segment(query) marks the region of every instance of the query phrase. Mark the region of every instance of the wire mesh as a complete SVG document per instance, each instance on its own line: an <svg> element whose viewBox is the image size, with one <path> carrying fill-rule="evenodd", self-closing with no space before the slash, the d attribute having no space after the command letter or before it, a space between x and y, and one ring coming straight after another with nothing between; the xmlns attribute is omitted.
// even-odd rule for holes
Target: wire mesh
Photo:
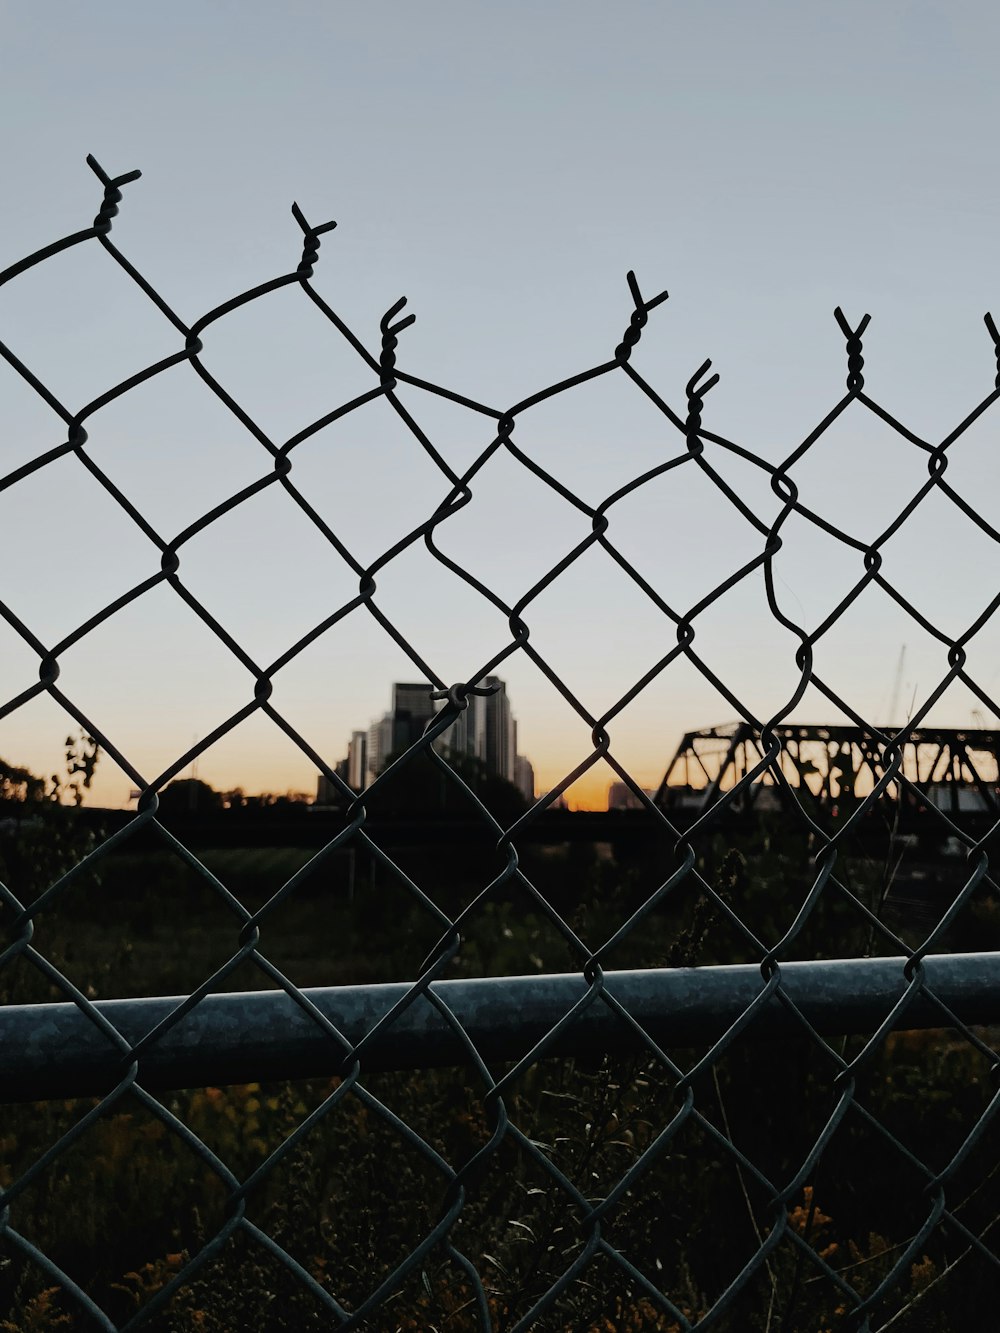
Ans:
<svg viewBox="0 0 1000 1333"><path fill-rule="evenodd" d="M105 194L93 224L40 249L0 274L0 288L75 246L99 246L170 327L178 348L76 409L64 403L11 345L0 344L5 361L59 422L66 438L3 476L4 492L67 458L86 472L155 551L158 565L55 643L43 639L3 600L0 615L38 659L38 681L2 704L2 718L46 695L128 776L139 793L135 815L61 866L29 896L11 872L0 885L7 933L0 971L25 966L84 1017L116 1056L118 1073L98 1097L8 1124L0 1219L16 1328L268 1327L407 1328L941 1328L1000 1288L995 1185L996 1032L965 1024L928 984L926 958L948 947L956 921L997 892L987 852L994 816L977 826L936 806L903 754L948 686L959 681L991 712L996 704L968 667L967 647L1000 606L1000 591L957 638L940 630L884 572L883 549L930 495L942 499L994 545L1000 534L944 476L957 442L1000 396L1000 333L986 315L998 362L995 388L936 445L920 439L865 392L862 338L869 323L835 315L847 349L847 391L779 465L706 427L706 397L719 379L708 360L688 379L685 404L675 408L634 367L631 356L666 291L647 298L630 272L628 324L609 359L498 410L399 367L400 335L413 321L400 299L380 319L381 345L370 351L313 284L322 241L335 224L311 225L293 205L303 249L295 269L230 299L188 325L110 238L130 172L113 178L88 158ZM35 942L36 931L96 869L143 837L179 857L231 923L232 952L138 1040L126 1038L83 988ZM162 585L181 600L255 682L246 703L151 779L60 683L60 659ZM211 747L256 714L278 727L339 796L343 817L316 857L257 906L245 904L161 818L159 793ZM268 954L281 910L317 865L350 848L364 855L437 934L416 979L360 1040L350 1040ZM358 592L262 666L184 581L184 546L269 488L281 491L352 574ZM260 449L261 472L172 538L164 537L88 450L88 427L110 404L155 379L194 373ZM365 615L403 652L440 705L422 736L358 793L273 701L274 680L324 633ZM201 359L220 321L286 287L314 306L370 374L371 386L283 441L273 440ZM307 1017L329 1042L329 1077L321 1084L156 1096L143 1086L143 1059L245 967ZM445 498L371 562L357 557L295 482L295 450L313 435L383 399L446 484ZM450 727L513 658L528 659L591 732L592 752L521 815L499 820L444 749ZM436 987L454 965L469 927L492 909L497 930L513 900L558 941L584 992L517 1060L486 1062ZM601 715L593 715L531 639L533 604L590 551L613 562L662 618L672 642ZM596 926L528 873L521 850L575 782L601 763L626 787L656 846L655 887ZM757 752L728 782L703 782L698 812L681 816L666 784L654 799L615 756L611 730L624 709L680 661L694 668L734 710ZM31 1239L59 1175L96 1199L96 1177L139 1172L138 1143L162 1161L179 1157L191 1189L171 1249L103 1286L72 1266L57 1241ZM687 611L671 606L615 539L614 507L680 468L696 469L756 535L758 550ZM611 375L654 405L677 448L593 507L517 443L517 428L539 404ZM501 453L583 515L591 530L511 603L442 550L438 536L472 498L487 462ZM941 646L948 668L904 726L888 730L868 721L816 671L816 646L873 584ZM754 999L720 1036L687 1050L664 1049L614 992L607 966L681 904L661 966L752 960L762 981ZM848 409L871 413L926 459L927 476L876 539L866 544L800 500L795 468ZM383 790L419 759L461 796L490 843L499 867L458 910L395 858L369 815ZM421 542L432 559L503 616L510 630L502 647L456 682L440 678L379 603L378 577ZM850 848L875 813L910 803L962 850L961 873L920 938L909 938L884 909L890 872L863 886L852 877ZM697 650L697 624L727 592L751 579L762 580L771 617L796 640L797 687L777 714L759 717ZM783 963L823 954L816 934L846 921L850 952L901 957L902 996L855 1042L821 1036L783 986ZM832 612L811 630L794 620L778 594L773 565L793 516L860 556L864 571ZM842 790L834 813L816 795L783 726L812 688L861 736L872 779L868 792ZM366 1074L366 1050L416 1005L431 1004L463 1050L467 1071L408 1082ZM790 913L769 916L747 886L765 816L739 823L747 793L767 789L779 804L778 824L794 846L779 869L803 890ZM489 442L464 470L453 469L400 397L400 385L455 404L489 425ZM918 1047L906 1070L937 1062L944 1082L891 1088L908 1009L931 1005L949 1033ZM612 1014L633 1053L601 1051L577 1063L550 1059L563 1033L595 1007ZM762 519L712 459L733 456L763 473L780 509ZM760 1046L754 1022L776 998L797 1028L796 1040ZM333 1203L318 1185L320 1158L347 1182ZM837 1240L834 1197L865 1221ZM222 1107L233 1132L221 1140L210 1116ZM259 1129L266 1111L282 1129L275 1144ZM91 1223L107 1241L114 1216ZM949 1095L948 1070L966 1082Z"/></svg>

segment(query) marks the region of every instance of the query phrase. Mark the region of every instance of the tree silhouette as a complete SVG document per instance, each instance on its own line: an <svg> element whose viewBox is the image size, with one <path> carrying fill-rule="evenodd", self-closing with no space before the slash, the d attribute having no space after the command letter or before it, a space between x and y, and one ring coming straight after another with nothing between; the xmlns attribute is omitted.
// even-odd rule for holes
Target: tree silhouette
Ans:
<svg viewBox="0 0 1000 1333"><path fill-rule="evenodd" d="M198 815L212 814L223 811L224 806L223 795L206 783L196 778L186 778L173 781L159 794L159 814Z"/></svg>

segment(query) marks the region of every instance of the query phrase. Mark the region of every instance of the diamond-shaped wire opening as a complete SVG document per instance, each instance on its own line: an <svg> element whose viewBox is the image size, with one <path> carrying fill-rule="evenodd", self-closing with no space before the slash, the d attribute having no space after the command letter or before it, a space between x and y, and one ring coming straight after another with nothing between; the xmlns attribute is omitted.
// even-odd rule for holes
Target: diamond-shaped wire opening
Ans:
<svg viewBox="0 0 1000 1333"><path fill-rule="evenodd" d="M447 924L414 893L405 877L394 872L363 843L350 842L342 853L325 856L291 893L261 918L261 951L297 985L345 985L414 979L423 961L441 938ZM426 879L434 888L432 875Z"/></svg>
<svg viewBox="0 0 1000 1333"><path fill-rule="evenodd" d="M418 425L424 436L429 439L445 465L458 477L463 477L495 438L499 410L483 401L476 406L476 389L470 386L466 401L457 401L433 391L427 391L400 380L394 392L395 398L406 412Z"/></svg>
<svg viewBox="0 0 1000 1333"><path fill-rule="evenodd" d="M346 984L385 979L359 949L356 961L349 947L355 928L355 900L367 885L367 867L351 846L324 856L320 847L240 846L211 848L198 854L202 863L229 888L250 913L256 913L295 879L296 885L262 922L262 948L270 962L300 986ZM226 988L270 989L275 983L256 969L241 969L226 979ZM280 844L283 834L279 822L271 839Z"/></svg>
<svg viewBox="0 0 1000 1333"><path fill-rule="evenodd" d="M708 1269L699 1274L708 1293L701 1303L706 1306L743 1265L737 1257L741 1247L749 1261L761 1240L747 1214L732 1207L732 1189L727 1154L698 1127L695 1106L680 1098L662 1099L660 1079L649 1067L624 1071L613 1063L611 1070L597 1066L589 1098L568 1097L569 1119L581 1118L583 1125L568 1124L569 1134L544 1147L596 1206L614 1190L614 1204L601 1211L601 1237L616 1252L609 1254L620 1272L628 1272L615 1255L632 1265L646 1284L681 1304L691 1300L692 1265L698 1262L697 1234L699 1226L713 1236ZM568 1237L569 1249L560 1255L558 1267L564 1274L572 1260L581 1258L592 1227L584 1216ZM717 1248L728 1256L721 1267ZM567 1145L560 1157L559 1144Z"/></svg>
<svg viewBox="0 0 1000 1333"><path fill-rule="evenodd" d="M527 1146L508 1133L491 1153L483 1174L453 1233L456 1245L475 1263L487 1293L511 1328L574 1262L586 1241L585 1205L561 1188L541 1162L557 1146L540 1139ZM511 1113L518 1115L521 1104L514 1102Z"/></svg>
<svg viewBox="0 0 1000 1333"><path fill-rule="evenodd" d="M883 562L880 573L918 612L952 640L964 635L991 606L996 597L1000 560L1000 542L973 523L938 490L931 491L896 533L881 548ZM978 633L995 654L998 626L993 618Z"/></svg>
<svg viewBox="0 0 1000 1333"><path fill-rule="evenodd" d="M423 540L412 544L376 573L373 604L412 648L413 652L446 682L471 681L475 672L511 646L515 637L508 614L436 556L437 550L448 550L447 525L454 520L447 519L433 531L434 552L428 550ZM373 631L358 626L359 616L354 616L350 628L351 634L360 629L362 641ZM406 678L413 678L413 666L399 668L410 673ZM389 634L379 626L388 648ZM506 678L504 668L497 673Z"/></svg>
<svg viewBox="0 0 1000 1333"><path fill-rule="evenodd" d="M611 711L626 693L668 654L678 649L677 623L663 613L595 543L535 596L519 613L531 630L530 644L596 719Z"/></svg>
<svg viewBox="0 0 1000 1333"><path fill-rule="evenodd" d="M65 455L0 493L0 520L12 543L33 554L20 567L16 581L7 581L2 600L49 647L144 581L160 573L160 552L75 457ZM116 559L109 563L106 552L90 539L96 529L115 549Z"/></svg>
<svg viewBox="0 0 1000 1333"><path fill-rule="evenodd" d="M907 1243L927 1226L933 1236L938 1208L933 1190L927 1190L928 1174L909 1159L892 1135L872 1125L853 1102L824 1150L814 1179L817 1202L834 1221L826 1236L839 1244L837 1269L844 1268L843 1276L850 1281L849 1262L853 1252L866 1246L873 1252L893 1252L888 1263L898 1260Z"/></svg>
<svg viewBox="0 0 1000 1333"><path fill-rule="evenodd" d="M359 578L277 482L249 498L185 542L180 549L180 578L197 599L263 667L278 659L318 625L357 598ZM276 609L274 615L262 618L261 609L265 605Z"/></svg>
<svg viewBox="0 0 1000 1333"><path fill-rule="evenodd" d="M608 526L605 540L667 604L682 614L702 601L744 565L760 557L765 548L768 531L780 509L772 494L769 503L762 503L756 490L751 491L755 503L749 507L757 522L751 522L693 457L685 457L682 445L670 454L670 460L684 459L668 471L631 491L605 510ZM726 532L726 541L717 540L720 532ZM732 486L737 498L741 498L738 486Z"/></svg>
<svg viewBox="0 0 1000 1333"><path fill-rule="evenodd" d="M279 1333L327 1328L338 1312L324 1286L325 1272L316 1255L300 1269L283 1260L248 1227L240 1227L226 1240L220 1251L196 1270L164 1301L160 1294L182 1269L188 1254L161 1256L132 1276L127 1286L137 1328L159 1333L176 1328L205 1326L250 1327L266 1309L269 1327ZM159 1295L162 1303L146 1317L145 1311Z"/></svg>
<svg viewBox="0 0 1000 1333"><path fill-rule="evenodd" d="M434 542L444 554L511 606L529 592L544 575L593 530L589 516L567 500L507 450L499 447L467 483L473 498L436 527ZM531 543L518 540L517 531L532 533ZM495 435L486 437L484 450Z"/></svg>
<svg viewBox="0 0 1000 1333"><path fill-rule="evenodd" d="M787 469L787 475L798 489L798 502L855 539L869 544L896 519L904 506L926 484L928 451L936 441L924 442L925 447L914 444L859 403L851 403Z"/></svg>
<svg viewBox="0 0 1000 1333"><path fill-rule="evenodd" d="M782 546L773 553L771 560L775 599L782 614L811 632L818 628L853 590L866 574L863 555L858 545L824 529L813 518L793 510L784 519L778 532Z"/></svg>
<svg viewBox="0 0 1000 1333"><path fill-rule="evenodd" d="M22 273L3 287L0 306L5 327L17 332L9 341L12 352L74 413L114 385L169 356L183 351L183 338L98 243L92 241L73 246Z"/></svg>
<svg viewBox="0 0 1000 1333"><path fill-rule="evenodd" d="M177 994L179 990L191 991L229 962L238 951L243 916L234 903L228 903L194 861L181 857L148 830L145 836L132 836L97 858L91 875L76 880L38 914L34 945L90 998L124 998L130 995ZM259 973L249 976L228 975L224 988L265 988L266 981Z"/></svg>
<svg viewBox="0 0 1000 1333"><path fill-rule="evenodd" d="M951 491L986 523L1000 531L1000 512L996 500L996 473L997 465L995 444L998 425L996 408L992 406L970 423L947 447L948 468L942 479Z"/></svg>
<svg viewBox="0 0 1000 1333"><path fill-rule="evenodd" d="M208 1158L172 1129L169 1118L157 1116L146 1102L128 1094L103 1109L82 1133L62 1147L61 1139L100 1104L98 1100L39 1103L30 1122L22 1125L9 1160L14 1184L48 1149L57 1148L56 1156L12 1199L9 1223L76 1282L100 1307L124 1320L131 1312L121 1296L128 1272L170 1252L195 1248L224 1224L228 1187ZM107 1239L116 1238L110 1257Z"/></svg>
<svg viewBox="0 0 1000 1333"><path fill-rule="evenodd" d="M512 440L528 457L591 506L597 506L607 497L685 449L684 437L673 422L626 375L614 370L577 386L570 395L556 394L516 414ZM683 397L669 405L683 419L686 410ZM621 441L628 440L628 448L621 448Z"/></svg>
<svg viewBox="0 0 1000 1333"><path fill-rule="evenodd" d="M157 586L117 613L98 633L86 635L60 656L59 685L80 709L101 719L103 735L151 780L169 771L183 754L253 701L255 680L250 670L169 586ZM118 668L113 678L106 669L109 655ZM149 728L150 716L158 718L159 729Z"/></svg>
<svg viewBox="0 0 1000 1333"><path fill-rule="evenodd" d="M51 451L65 444L67 433L65 420L56 409L40 395L6 358L0 358L0 384L5 412L5 437L2 463L0 467L0 485L23 467L38 463Z"/></svg>
<svg viewBox="0 0 1000 1333"><path fill-rule="evenodd" d="M139 385L104 406L87 421L89 455L165 540L170 540L219 505L274 470L271 457L253 435L188 367L182 364ZM198 486L191 486L191 470L197 473Z"/></svg>
<svg viewBox="0 0 1000 1333"><path fill-rule="evenodd" d="M204 346L198 358L212 377L262 428L277 446L331 411L378 386L378 377L314 304L294 283L245 303L209 324L200 335ZM268 372L262 376L255 368L263 358Z"/></svg>
<svg viewBox="0 0 1000 1333"><path fill-rule="evenodd" d="M599 1327L665 1329L682 1327L676 1316L693 1320L698 1314L689 1292L676 1292L666 1295L660 1290L664 1275L658 1270L656 1284L642 1281L613 1257L599 1250L580 1270L556 1298L544 1319L548 1327L567 1333L569 1329Z"/></svg>
<svg viewBox="0 0 1000 1333"><path fill-rule="evenodd" d="M740 703L739 714L753 716L763 721L786 714L801 687L803 670L798 660L802 633L778 623L767 614L766 586L762 569L754 569L709 604L690 616L689 658L698 671L715 676L727 692L726 702L716 705L715 712L701 717L708 722L736 714L735 703ZM786 618L802 632L805 628L794 611ZM679 675L672 663L665 671L668 683ZM694 609L684 607L685 617Z"/></svg>
<svg viewBox="0 0 1000 1333"><path fill-rule="evenodd" d="M14 762L14 757L29 752L31 728L24 717L32 711L33 701L13 706L18 699L33 693L36 699L41 690L39 679L40 650L44 649L44 644L37 645L29 627L21 624L28 637L17 628L20 620L9 606L0 611L0 652L3 656L4 676L0 706L5 712L0 722L0 754L11 755L10 762ZM4 611L11 617L11 622L6 618ZM64 729L61 722L57 729ZM51 767L52 763L41 766Z"/></svg>
<svg viewBox="0 0 1000 1333"><path fill-rule="evenodd" d="M971 1214L985 1221L982 1205L975 1204L992 1169L987 1144L994 1131L992 1104L996 1089L995 1053L978 1049L959 1032L944 1028L927 1032L902 1032L890 1035L878 1053L871 1071L860 1084L859 1098L897 1142L926 1166L934 1176L942 1173L950 1209L962 1216L971 1203ZM937 1079L951 1090L947 1098L933 1093L932 1088ZM961 1153L968 1141L968 1155Z"/></svg>
<svg viewBox="0 0 1000 1333"><path fill-rule="evenodd" d="M248 1216L304 1266L345 1305L355 1309L415 1249L436 1223L449 1178L372 1106L351 1094L329 1109L299 1143L266 1170L260 1186L248 1200Z"/></svg>
<svg viewBox="0 0 1000 1333"><path fill-rule="evenodd" d="M812 642L813 672L819 683L878 728L894 722L897 727L925 715L924 707L938 682L948 673L947 645L894 601L882 588L869 581L831 623L817 620L807 626ZM894 688L902 648L906 647L899 692ZM861 556L856 560L856 588L865 576ZM861 654L870 665L866 676L858 670ZM826 719L833 700L823 704ZM895 717L880 716L885 712L895 712Z"/></svg>
<svg viewBox="0 0 1000 1333"><path fill-rule="evenodd" d="M452 493L456 481L427 452L422 443L388 401L373 401L360 407L297 445L290 455L292 463L290 479L333 532L364 566L372 564L405 536L429 522ZM395 481L391 488L384 483L390 475Z"/></svg>

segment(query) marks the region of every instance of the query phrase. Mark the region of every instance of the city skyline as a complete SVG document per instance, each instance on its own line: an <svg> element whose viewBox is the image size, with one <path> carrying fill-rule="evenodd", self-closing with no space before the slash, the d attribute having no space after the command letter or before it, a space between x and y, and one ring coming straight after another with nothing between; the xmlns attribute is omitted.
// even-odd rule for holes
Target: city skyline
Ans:
<svg viewBox="0 0 1000 1333"><path fill-rule="evenodd" d="M445 758L473 759L482 765L482 772L495 775L516 786L528 803L535 801L534 769L526 756L518 753L517 728L504 682L497 676L484 677L481 688L488 693L469 693L466 708L433 744ZM427 726L444 705L429 683L393 683L390 708L363 730L352 730L345 758L336 764L337 776L358 792L372 783L391 759L404 753L419 741ZM338 804L339 790L324 774L318 776L316 801L320 804Z"/></svg>

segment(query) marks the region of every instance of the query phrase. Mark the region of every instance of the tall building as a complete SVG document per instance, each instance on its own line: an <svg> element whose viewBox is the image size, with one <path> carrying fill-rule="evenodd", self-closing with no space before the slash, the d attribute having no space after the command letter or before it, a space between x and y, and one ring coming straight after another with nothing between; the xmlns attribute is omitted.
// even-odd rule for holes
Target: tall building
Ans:
<svg viewBox="0 0 1000 1333"><path fill-rule="evenodd" d="M615 781L609 785L607 810L638 810L644 808L642 803L629 786L624 781ZM646 789L642 789L647 797L652 797L653 793Z"/></svg>
<svg viewBox="0 0 1000 1333"><path fill-rule="evenodd" d="M427 723L434 715L437 706L431 697L433 687L427 683L394 683L392 689L392 708L371 724L366 737L360 732L352 733L352 748L349 752L349 762L358 737L364 737L364 757L361 761L367 786L379 774L392 757L410 748L421 736Z"/></svg>
<svg viewBox="0 0 1000 1333"><path fill-rule="evenodd" d="M433 687L425 682L419 684L395 683L393 687L391 716L393 720L392 750L395 754L408 748L419 740L427 724L433 718L438 706L431 698Z"/></svg>
<svg viewBox="0 0 1000 1333"><path fill-rule="evenodd" d="M393 713L387 712L379 719L371 724L368 733L366 751L366 785L370 784L386 764L393 750Z"/></svg>
<svg viewBox="0 0 1000 1333"><path fill-rule="evenodd" d="M436 748L445 753L475 759L485 763L486 741L486 720L485 697L470 694L467 708L457 717L436 743Z"/></svg>
<svg viewBox="0 0 1000 1333"><path fill-rule="evenodd" d="M535 799L535 779L533 767L529 760L525 756L518 754L515 758L515 767L514 784L519 790L529 804L533 803Z"/></svg>
<svg viewBox="0 0 1000 1333"><path fill-rule="evenodd" d="M468 706L442 736L440 746L443 752L477 759L484 765L487 771L498 775L511 782L515 781L516 737L516 724L512 716L505 683L493 675L483 681L484 686L497 686L493 693L486 695L468 695Z"/></svg>
<svg viewBox="0 0 1000 1333"><path fill-rule="evenodd" d="M517 725L513 717L505 682L494 676L488 676L482 684L496 688L488 695L469 694L467 707L435 743L438 752L476 760L487 773L494 774L517 786L529 802L534 800L534 775L531 763L517 752ZM392 707L365 732L353 731L344 764L345 777L351 787L359 790L373 782L392 757L414 746L443 704L431 698L433 687L427 683L397 683L392 685Z"/></svg>
<svg viewBox="0 0 1000 1333"><path fill-rule="evenodd" d="M483 683L487 686L498 686L494 693L480 698L485 707L485 733L484 752L481 756L488 770L510 781L514 781L514 764L516 752L515 726L506 689L506 684L494 676L488 676Z"/></svg>
<svg viewBox="0 0 1000 1333"><path fill-rule="evenodd" d="M471 707L456 718L449 727L434 743L434 749L443 754L449 754L459 756L475 756L476 750L470 733L469 722Z"/></svg>
<svg viewBox="0 0 1000 1333"><path fill-rule="evenodd" d="M347 761L347 782L356 791L361 791L366 784L368 736L367 731L355 730L352 734L348 748Z"/></svg>
<svg viewBox="0 0 1000 1333"><path fill-rule="evenodd" d="M344 802L344 792L342 786L328 778L323 774L319 774L317 782L317 793L315 802L316 806L342 806ZM344 759L339 761L335 766L334 771L341 783L347 782L348 772L348 761Z"/></svg>

